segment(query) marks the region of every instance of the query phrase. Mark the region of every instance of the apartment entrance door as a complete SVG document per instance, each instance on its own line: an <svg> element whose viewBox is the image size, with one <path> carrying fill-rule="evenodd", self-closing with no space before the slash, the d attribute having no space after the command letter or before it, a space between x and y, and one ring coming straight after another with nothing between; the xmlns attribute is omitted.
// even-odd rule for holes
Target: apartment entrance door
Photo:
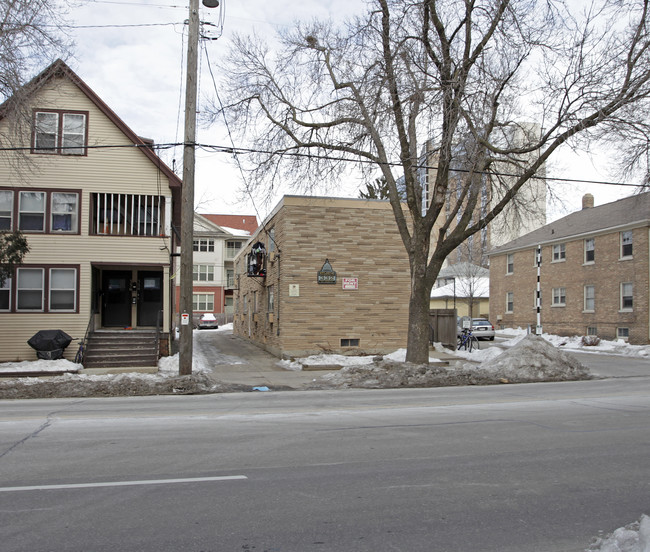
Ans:
<svg viewBox="0 0 650 552"><path fill-rule="evenodd" d="M131 326L131 299L132 295L130 289L131 271L109 270L102 273L102 325L106 327L127 327Z"/></svg>

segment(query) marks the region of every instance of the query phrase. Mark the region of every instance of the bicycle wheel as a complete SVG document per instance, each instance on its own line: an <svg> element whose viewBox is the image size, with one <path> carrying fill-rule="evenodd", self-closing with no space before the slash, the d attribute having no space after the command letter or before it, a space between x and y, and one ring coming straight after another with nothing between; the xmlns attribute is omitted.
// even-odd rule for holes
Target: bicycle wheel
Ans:
<svg viewBox="0 0 650 552"><path fill-rule="evenodd" d="M473 335L469 337L468 342L468 349L470 353L474 349L478 350L480 349L478 339L474 336Z"/></svg>
<svg viewBox="0 0 650 552"><path fill-rule="evenodd" d="M461 350L461 349L463 346L463 341L462 337L458 337L457 340L457 345L456 350Z"/></svg>
<svg viewBox="0 0 650 552"><path fill-rule="evenodd" d="M84 353L83 349L83 345L81 345L76 353L74 362L77 364L82 364L83 358L83 353Z"/></svg>

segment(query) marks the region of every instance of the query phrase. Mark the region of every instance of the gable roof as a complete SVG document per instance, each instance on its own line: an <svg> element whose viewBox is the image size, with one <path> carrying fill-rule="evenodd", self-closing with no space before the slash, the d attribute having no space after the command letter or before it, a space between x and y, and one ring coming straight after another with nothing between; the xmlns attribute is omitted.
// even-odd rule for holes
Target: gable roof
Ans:
<svg viewBox="0 0 650 552"><path fill-rule="evenodd" d="M177 204L180 204L180 190L182 186L182 181L162 160L153 150L151 141L142 138L132 131L116 113L61 59L58 59L24 86L20 93L30 95L35 93L54 78L67 78L110 120L169 180L169 184ZM0 105L0 119L4 118L9 104L12 99L10 98Z"/></svg>
<svg viewBox="0 0 650 552"><path fill-rule="evenodd" d="M575 212L492 250L487 254L490 256L533 246L556 242L568 239L626 226L641 226L650 224L650 192L645 192L613 202Z"/></svg>
<svg viewBox="0 0 650 552"><path fill-rule="evenodd" d="M255 215L242 215L220 214L200 214L204 217L215 224L226 229L244 230L245 231L252 235L258 227L258 223Z"/></svg>

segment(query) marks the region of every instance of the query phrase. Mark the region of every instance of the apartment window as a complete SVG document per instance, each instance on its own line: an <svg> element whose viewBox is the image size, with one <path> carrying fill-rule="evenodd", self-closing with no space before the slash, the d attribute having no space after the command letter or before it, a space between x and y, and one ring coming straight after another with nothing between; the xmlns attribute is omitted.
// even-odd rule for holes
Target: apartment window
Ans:
<svg viewBox="0 0 650 552"><path fill-rule="evenodd" d="M341 339L341 347L359 347L360 345L360 339L356 338L349 339L345 338L347 339Z"/></svg>
<svg viewBox="0 0 650 552"><path fill-rule="evenodd" d="M270 312L274 312L274 286L268 286L267 289L267 311Z"/></svg>
<svg viewBox="0 0 650 552"><path fill-rule="evenodd" d="M269 231L269 241L268 250L269 254L272 252L276 251L275 234L275 228L271 228Z"/></svg>
<svg viewBox="0 0 650 552"><path fill-rule="evenodd" d="M620 233L621 239L621 258L628 258L633 256L633 231L625 231Z"/></svg>
<svg viewBox="0 0 650 552"><path fill-rule="evenodd" d="M194 239L193 242L193 251L200 252L214 252L214 239Z"/></svg>
<svg viewBox="0 0 650 552"><path fill-rule="evenodd" d="M631 311L633 308L633 283L629 282L621 283L620 288L620 304L621 310L627 311Z"/></svg>
<svg viewBox="0 0 650 552"><path fill-rule="evenodd" d="M76 269L62 268L50 268L49 289L49 311L76 311L76 303L77 273Z"/></svg>
<svg viewBox="0 0 650 552"><path fill-rule="evenodd" d="M506 312L511 314L514 310L514 292L507 292L506 295Z"/></svg>
<svg viewBox="0 0 650 552"><path fill-rule="evenodd" d="M161 236L165 231L164 215L165 205L165 200L163 196L154 195L99 193L95 193L91 195L92 205L92 228L95 235Z"/></svg>
<svg viewBox="0 0 650 552"><path fill-rule="evenodd" d="M78 201L79 195L75 193L53 192L51 196L51 231L76 233L78 229Z"/></svg>
<svg viewBox="0 0 650 552"><path fill-rule="evenodd" d="M248 308L248 294L244 294L243 297L243 313L244 315L248 314L249 309Z"/></svg>
<svg viewBox="0 0 650 552"><path fill-rule="evenodd" d="M19 230L31 232L45 232L45 216L46 196L45 192L31 192L21 191L19 197L19 217L18 222Z"/></svg>
<svg viewBox="0 0 650 552"><path fill-rule="evenodd" d="M553 288L552 293L552 306L566 306L566 288L561 287L559 288Z"/></svg>
<svg viewBox="0 0 650 552"><path fill-rule="evenodd" d="M234 258L242 247L242 241L226 241L226 258L229 259L234 259Z"/></svg>
<svg viewBox="0 0 650 552"><path fill-rule="evenodd" d="M595 311L595 286L591 285L585 285L584 288L584 311Z"/></svg>
<svg viewBox="0 0 650 552"><path fill-rule="evenodd" d="M13 229L13 191L7 190L0 190L0 231L9 230Z"/></svg>
<svg viewBox="0 0 650 552"><path fill-rule="evenodd" d="M514 270L514 254L508 254L506 258L507 267L506 268L506 274L513 274Z"/></svg>
<svg viewBox="0 0 650 552"><path fill-rule="evenodd" d="M17 311L44 311L44 269L40 268L17 268Z"/></svg>
<svg viewBox="0 0 650 552"><path fill-rule="evenodd" d="M592 336L597 336L598 334L597 327L587 327L587 335Z"/></svg>
<svg viewBox="0 0 650 552"><path fill-rule="evenodd" d="M566 257L566 245L564 244L555 244L557 245L553 245L553 262L565 261Z"/></svg>
<svg viewBox="0 0 650 552"><path fill-rule="evenodd" d="M584 245L585 263L593 263L595 260L595 239L591 238L584 241Z"/></svg>
<svg viewBox="0 0 650 552"><path fill-rule="evenodd" d="M34 117L34 135L33 153L72 155L86 155L87 129L87 114L82 112L37 111Z"/></svg>
<svg viewBox="0 0 650 552"><path fill-rule="evenodd" d="M257 313L258 311L258 293L257 291L253 291L252 304L252 311L253 313Z"/></svg>
<svg viewBox="0 0 650 552"><path fill-rule="evenodd" d="M193 281L214 281L214 265L193 265Z"/></svg>
<svg viewBox="0 0 650 552"><path fill-rule="evenodd" d="M618 327L617 330L617 339L621 339L627 341L629 338L629 328L627 327Z"/></svg>
<svg viewBox="0 0 650 552"><path fill-rule="evenodd" d="M231 288L235 287L234 280L234 269L227 269L226 272L226 287Z"/></svg>
<svg viewBox="0 0 650 552"><path fill-rule="evenodd" d="M193 311L214 312L214 294L210 293L193 293Z"/></svg>
<svg viewBox="0 0 650 552"><path fill-rule="evenodd" d="M0 311L11 311L11 300L12 278L6 278L4 282L0 288Z"/></svg>

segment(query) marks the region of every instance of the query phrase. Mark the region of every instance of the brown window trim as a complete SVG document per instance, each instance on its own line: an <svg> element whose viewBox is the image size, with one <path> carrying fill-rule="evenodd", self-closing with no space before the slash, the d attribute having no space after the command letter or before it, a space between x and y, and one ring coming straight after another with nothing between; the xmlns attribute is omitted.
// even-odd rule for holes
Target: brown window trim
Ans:
<svg viewBox="0 0 650 552"><path fill-rule="evenodd" d="M31 145L30 153L37 155L61 155L67 157L87 157L88 153L89 117L89 112L81 110L70 110L52 109L42 108L44 109L34 108L32 111ZM64 114L70 114L85 115L84 139L83 154L65 153L61 147L63 128L62 123ZM58 114L59 120L57 138L57 145L56 149L49 151L43 151L35 148L36 134L36 113L53 113Z"/></svg>
<svg viewBox="0 0 650 552"><path fill-rule="evenodd" d="M13 191L12 225L8 231L12 232L18 230L23 234L32 235L80 235L81 231L81 219L83 195L81 189L47 188L24 188L2 187L0 185L0 190L8 190ZM43 192L46 194L45 219L44 230L40 231L20 230L18 226L19 224L19 200L21 192ZM76 232L60 231L51 229L51 215L52 211L51 207L52 197L52 193L76 193L78 197L77 228Z"/></svg>
<svg viewBox="0 0 650 552"><path fill-rule="evenodd" d="M23 264L15 268L12 277L12 287L10 293L10 299L11 309L7 311L1 311L6 314L18 314L22 315L37 314L68 315L79 314L80 310L80 280L81 272L79 264L36 264ZM53 311L49 309L50 279L50 268L76 269L76 299L75 310L55 310ZM17 281L17 271L19 268L34 269L43 269L44 273L43 282L43 310L17 310L17 296L18 292Z"/></svg>

